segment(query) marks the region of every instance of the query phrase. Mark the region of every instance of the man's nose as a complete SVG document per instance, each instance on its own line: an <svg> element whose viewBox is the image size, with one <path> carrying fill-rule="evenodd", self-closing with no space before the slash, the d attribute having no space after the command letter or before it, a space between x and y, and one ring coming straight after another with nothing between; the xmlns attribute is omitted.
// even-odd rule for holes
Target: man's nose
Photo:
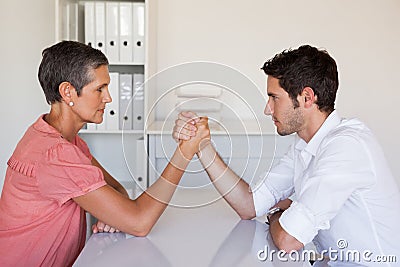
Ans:
<svg viewBox="0 0 400 267"><path fill-rule="evenodd" d="M265 107L264 112L265 115L269 116L273 114L273 110L269 102L270 101L268 101Z"/></svg>

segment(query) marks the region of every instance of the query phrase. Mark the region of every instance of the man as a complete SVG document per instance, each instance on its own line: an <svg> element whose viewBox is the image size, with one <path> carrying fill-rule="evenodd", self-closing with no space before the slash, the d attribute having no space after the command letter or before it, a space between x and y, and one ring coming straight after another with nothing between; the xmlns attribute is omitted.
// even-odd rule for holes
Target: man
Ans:
<svg viewBox="0 0 400 267"><path fill-rule="evenodd" d="M270 172L265 180L257 187L250 191L246 182L230 170L216 153L211 143L202 149L199 157L209 176L217 189L242 219L248 219L267 214L272 238L277 247L287 252L300 249L312 240L320 253L331 257L330 265L342 265L346 261L372 266L377 263L379 256L396 255L399 261L400 235L398 223L400 219L400 195L398 187L389 169L381 149L370 130L357 119L341 119L334 107L338 84L337 66L333 58L325 51L306 45L294 50L285 50L266 62L262 68L267 75L267 92L269 99L264 113L271 116L281 136L296 133L295 141L286 154ZM175 126L173 136L177 140L187 140L196 133L196 114L189 112L180 114ZM345 252L356 250L361 254L360 259L346 256ZM328 255L331 250L338 250L338 255ZM293 202L287 199L290 195Z"/></svg>

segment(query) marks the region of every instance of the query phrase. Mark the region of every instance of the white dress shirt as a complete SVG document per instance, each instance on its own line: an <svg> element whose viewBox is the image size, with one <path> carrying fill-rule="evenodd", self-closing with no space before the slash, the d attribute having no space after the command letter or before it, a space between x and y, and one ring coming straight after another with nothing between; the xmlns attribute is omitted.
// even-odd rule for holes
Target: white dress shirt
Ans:
<svg viewBox="0 0 400 267"><path fill-rule="evenodd" d="M341 119L335 110L328 117L321 127L308 143L298 137L287 153L280 161L268 174L266 179L253 189L253 197L257 216L263 215L280 200L287 198L293 194L294 200L292 204L281 216L279 221L283 229L302 243L306 244L313 241L318 251L326 256L331 253L330 266L341 266L346 263L354 265L360 264L370 266L400 266L400 192L379 145L371 132L363 123L356 119ZM378 261L394 261L386 256L395 256L396 263L383 263ZM351 257L353 249L356 253ZM358 252L361 257L357 258Z"/></svg>

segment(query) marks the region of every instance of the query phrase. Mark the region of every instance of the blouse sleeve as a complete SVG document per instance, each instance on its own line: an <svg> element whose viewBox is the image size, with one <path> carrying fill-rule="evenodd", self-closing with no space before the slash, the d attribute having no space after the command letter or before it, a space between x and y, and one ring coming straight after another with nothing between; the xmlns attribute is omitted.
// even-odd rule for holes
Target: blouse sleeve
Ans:
<svg viewBox="0 0 400 267"><path fill-rule="evenodd" d="M46 151L44 160L38 165L37 182L40 193L44 196L57 201L61 205L72 198L80 196L97 189L102 186L106 185L103 174L99 168L91 164L91 159L78 147L69 143L60 143Z"/></svg>

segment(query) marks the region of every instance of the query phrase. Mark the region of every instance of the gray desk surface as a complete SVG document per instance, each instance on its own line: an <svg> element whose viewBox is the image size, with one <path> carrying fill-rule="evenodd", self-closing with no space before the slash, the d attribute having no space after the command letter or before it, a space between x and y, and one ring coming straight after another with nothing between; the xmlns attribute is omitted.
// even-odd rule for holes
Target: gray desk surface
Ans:
<svg viewBox="0 0 400 267"><path fill-rule="evenodd" d="M124 266L161 266L165 267L194 266L268 266L309 266L307 261L294 262L289 259L279 260L276 253L272 261L268 258L264 262L258 259L259 250L270 250L275 249L268 232L268 226L260 220L241 220L238 216L219 195L216 191L208 189L178 189L171 203L147 237L136 237L120 233L111 234L107 233L95 234L91 236L82 252L73 266L111 266L115 267Z"/></svg>

